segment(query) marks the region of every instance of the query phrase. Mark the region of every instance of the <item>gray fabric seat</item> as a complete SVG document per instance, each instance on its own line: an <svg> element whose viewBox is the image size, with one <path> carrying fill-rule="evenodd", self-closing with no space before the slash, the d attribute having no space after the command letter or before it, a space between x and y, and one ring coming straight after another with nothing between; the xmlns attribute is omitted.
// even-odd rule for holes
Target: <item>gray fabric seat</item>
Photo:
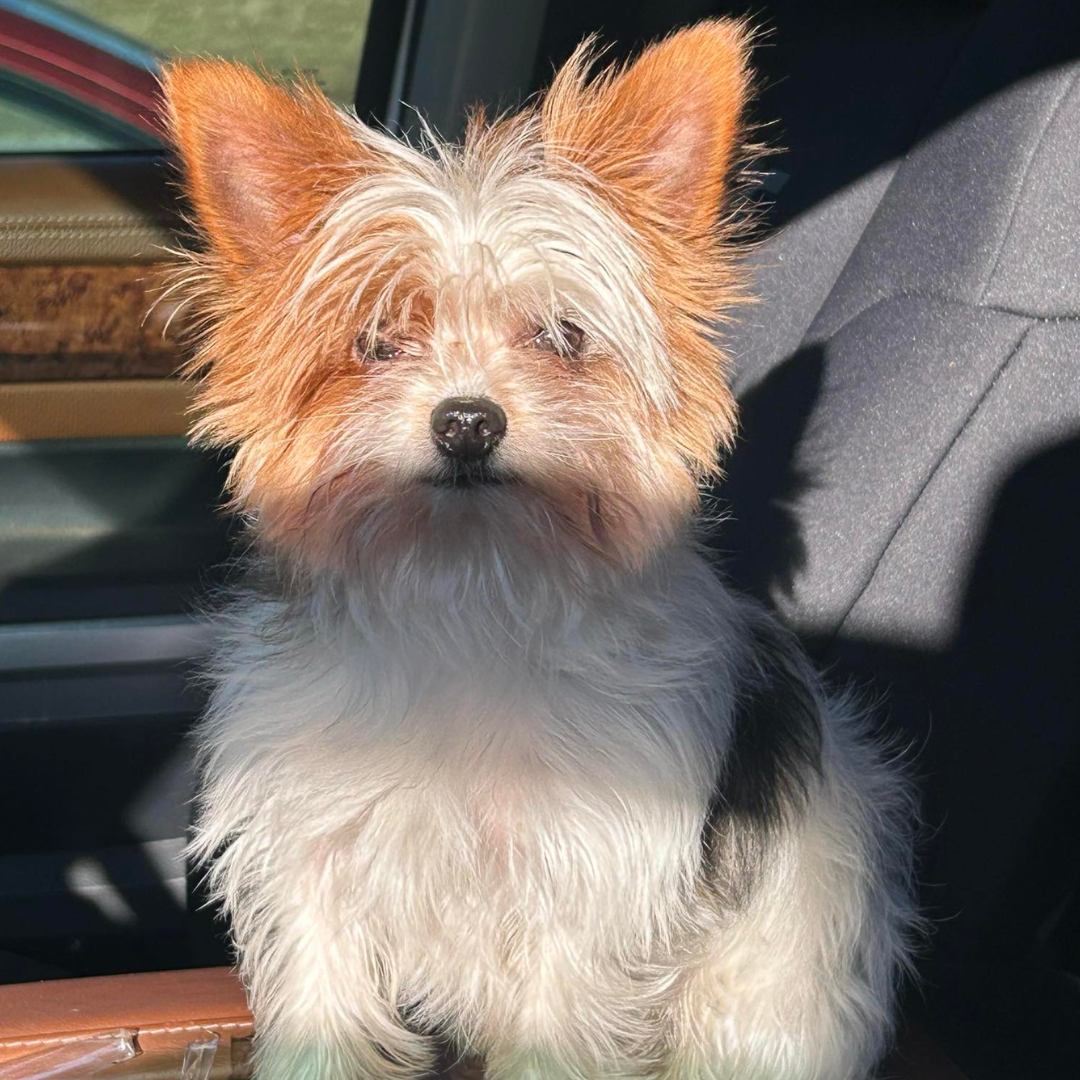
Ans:
<svg viewBox="0 0 1080 1080"><path fill-rule="evenodd" d="M989 975L974 979L971 964L1008 969L1030 1008L1064 1008L1074 1032L1080 1015L1080 912L1077 901L1080 837L1080 588L1075 556L1080 547L1080 56L1080 4L997 4L960 58L921 137L900 162L887 165L791 224L754 255L759 303L729 334L745 431L718 496L730 517L716 540L734 578L772 604L841 679L853 677L872 696L883 697L894 724L906 734L923 788L928 833L923 862L924 901L937 924L930 952L941 962L964 967L952 999L967 1001L971 1032L986 1026L964 1063L973 1077L1047 1075L1061 1063L1052 1032L1039 1032L1041 1053L1010 1058L994 1009L1006 999Z"/></svg>

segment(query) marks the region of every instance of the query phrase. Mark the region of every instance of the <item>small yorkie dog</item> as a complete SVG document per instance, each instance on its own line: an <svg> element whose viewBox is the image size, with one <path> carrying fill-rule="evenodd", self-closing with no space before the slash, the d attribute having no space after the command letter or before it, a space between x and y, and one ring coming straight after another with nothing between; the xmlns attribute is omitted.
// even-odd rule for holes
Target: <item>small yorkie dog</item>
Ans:
<svg viewBox="0 0 1080 1080"><path fill-rule="evenodd" d="M230 62L178 62L164 74L168 113L204 243L184 276L202 320L197 439L234 450L228 487L252 539L251 571L224 613L211 706L201 729L203 781L194 849L229 917L256 1024L258 1080L389 1080L429 1075L442 1051L482 1062L488 1080L865 1080L888 1040L910 928L911 809L906 785L848 701L828 697L793 640L755 605L732 594L698 550L692 526L701 486L733 434L736 410L710 325L739 292L725 193L741 148L749 34L741 23L711 20L652 45L632 64L590 76L595 54L580 48L538 103L509 118L474 118L461 144L413 149L338 112L313 85L277 86Z"/></svg>

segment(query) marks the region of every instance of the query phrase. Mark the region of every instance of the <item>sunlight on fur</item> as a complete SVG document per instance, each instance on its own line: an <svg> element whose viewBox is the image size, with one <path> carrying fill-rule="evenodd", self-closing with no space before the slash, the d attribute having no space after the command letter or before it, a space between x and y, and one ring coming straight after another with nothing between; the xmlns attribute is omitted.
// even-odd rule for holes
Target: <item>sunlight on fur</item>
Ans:
<svg viewBox="0 0 1080 1080"><path fill-rule="evenodd" d="M481 1060L491 1080L863 1080L887 1044L912 915L909 886L911 809L905 784L850 703L828 697L795 643L759 608L731 593L694 544L700 486L735 433L735 406L711 327L742 299L729 185L741 159L750 34L742 23L713 20L668 37L626 68L598 72L589 46L576 52L540 103L513 117L473 119L462 145L405 146L335 110L313 85L274 86L239 65L209 60L174 64L164 74L165 99L202 241L176 279L200 329L191 374L200 380L195 439L234 451L227 487L250 535L246 572L225 606L201 740L203 783L193 849L228 916L257 1023L257 1080L389 1080L427 1075L440 1055Z"/></svg>

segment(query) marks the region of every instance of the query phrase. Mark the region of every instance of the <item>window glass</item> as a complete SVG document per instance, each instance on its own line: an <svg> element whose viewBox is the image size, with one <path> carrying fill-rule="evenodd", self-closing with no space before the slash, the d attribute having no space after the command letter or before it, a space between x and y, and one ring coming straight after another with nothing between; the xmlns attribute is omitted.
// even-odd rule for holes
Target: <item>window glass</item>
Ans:
<svg viewBox="0 0 1080 1080"><path fill-rule="evenodd" d="M352 103L371 0L64 0L63 4L41 0L0 0L0 153L129 149L157 145L151 106L157 92L153 73L163 58L180 55L220 56L242 60L271 72L311 74L335 102Z"/></svg>

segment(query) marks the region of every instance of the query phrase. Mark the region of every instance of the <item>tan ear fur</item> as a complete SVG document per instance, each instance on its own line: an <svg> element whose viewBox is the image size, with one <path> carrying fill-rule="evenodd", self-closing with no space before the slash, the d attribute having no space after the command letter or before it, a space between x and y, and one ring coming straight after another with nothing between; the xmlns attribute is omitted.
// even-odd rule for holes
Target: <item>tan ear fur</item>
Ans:
<svg viewBox="0 0 1080 1080"><path fill-rule="evenodd" d="M650 47L632 64L588 78L594 52L586 42L558 74L541 108L545 155L582 173L634 228L649 267L654 304L665 330L679 403L669 429L680 458L700 476L716 469L716 445L731 445L736 427L736 406L725 376L726 364L710 330L718 317L745 298L735 251L728 242L732 223L721 215L730 174L743 148L742 122L751 84L748 64L751 30L745 22L714 19L681 31Z"/></svg>
<svg viewBox="0 0 1080 1080"><path fill-rule="evenodd" d="M213 250L231 270L250 269L308 225L327 201L347 184L368 153L351 132L347 122L317 87L308 82L289 88L269 82L242 65L216 60L174 62L166 67L161 78L170 132L184 165L186 190Z"/></svg>
<svg viewBox="0 0 1080 1080"><path fill-rule="evenodd" d="M608 71L588 82L593 51L587 42L558 73L545 100L542 113L545 144L551 153L584 167L635 216L698 236L712 228L720 208L727 179L742 144L741 122L749 93L748 57L750 34L745 23L714 19L678 32L650 47L628 67Z"/></svg>

